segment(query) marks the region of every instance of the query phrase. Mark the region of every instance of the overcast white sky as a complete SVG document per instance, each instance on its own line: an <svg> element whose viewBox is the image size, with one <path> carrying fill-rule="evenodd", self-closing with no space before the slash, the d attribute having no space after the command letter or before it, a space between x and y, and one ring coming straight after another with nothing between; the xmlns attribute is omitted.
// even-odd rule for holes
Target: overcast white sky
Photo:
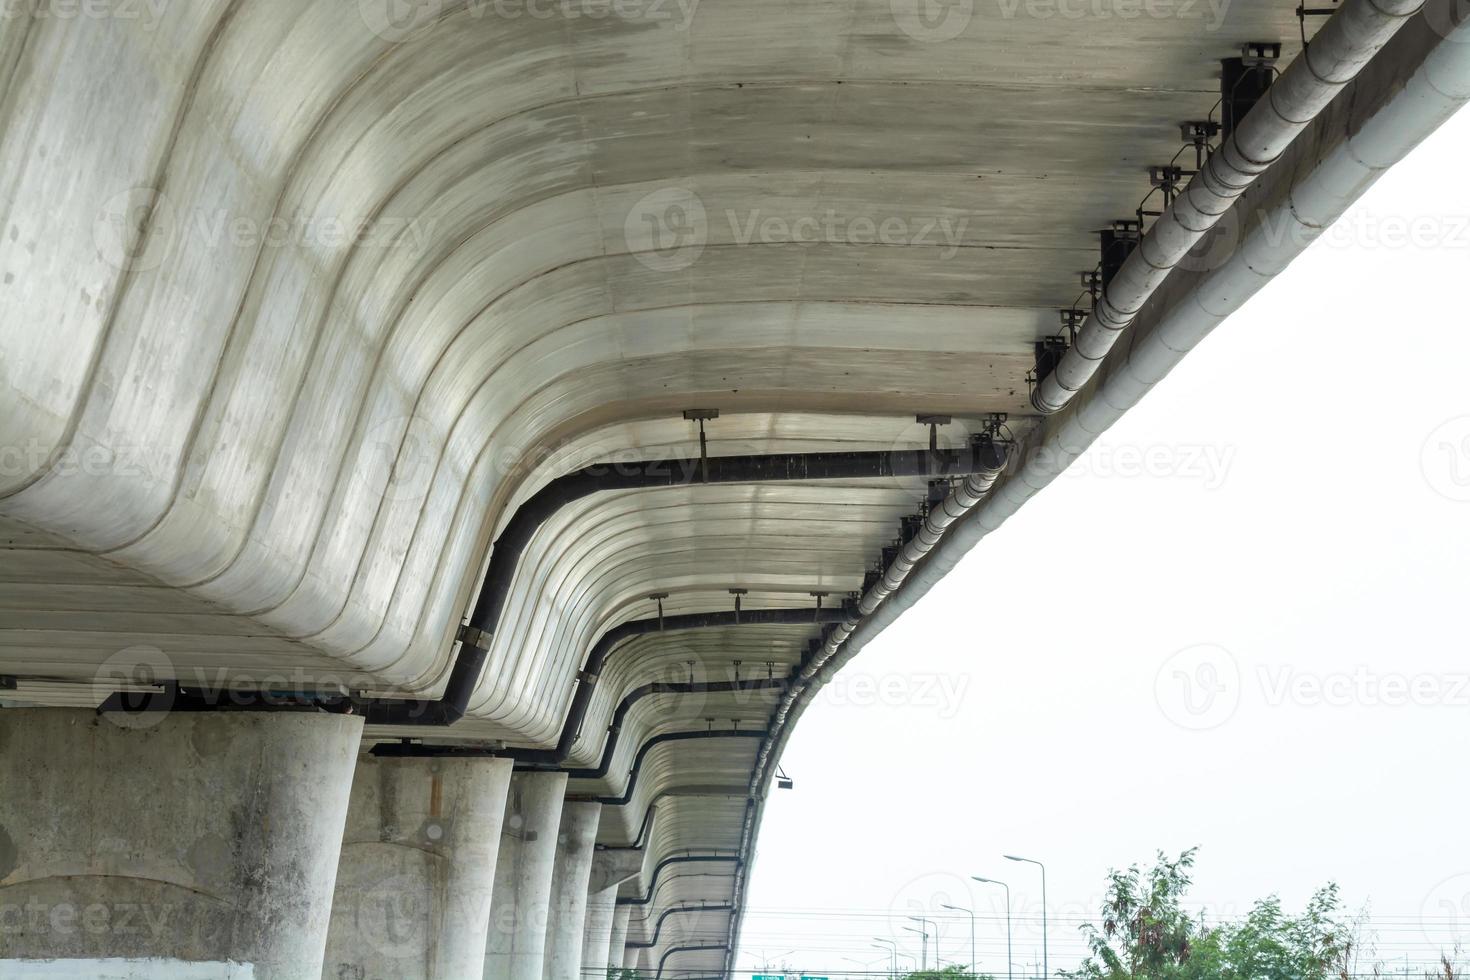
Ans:
<svg viewBox="0 0 1470 980"><path fill-rule="evenodd" d="M1041 959L1037 869L1001 859L1007 851L1048 862L1051 969L1076 965L1080 915L1095 914L1107 869L1200 845L1193 900L1231 915L1271 892L1296 909L1318 885L1336 880L1353 907L1368 903L1385 959L1425 958L1456 932L1470 940L1470 666L1466 630L1470 590L1470 307L1470 114L1461 114L1388 176L1329 235L1216 332L1077 466L977 548L947 580L862 653L804 717L783 761L797 789L773 792L761 836L738 967L749 972L765 957L820 975L888 968L871 937L892 937L919 954L905 916L938 912L944 962L969 960L969 921L937 904L977 907L980 968L1005 975L1003 893L966 882L975 873L1012 884L1017 966ZM1056 566L1064 539L1081 544Z"/></svg>

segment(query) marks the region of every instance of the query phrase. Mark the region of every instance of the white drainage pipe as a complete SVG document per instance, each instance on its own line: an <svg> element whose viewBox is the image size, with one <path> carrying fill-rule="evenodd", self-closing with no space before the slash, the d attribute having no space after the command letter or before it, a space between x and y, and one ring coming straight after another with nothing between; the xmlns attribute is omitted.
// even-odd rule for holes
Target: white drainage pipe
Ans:
<svg viewBox="0 0 1470 980"><path fill-rule="evenodd" d="M1049 374L1038 382L1031 396L1032 406L1045 415L1060 411L1097 370L1100 363L1151 296L1255 180L1283 154L1292 141L1421 7L1424 0L1345 0L1303 52L1274 83L1148 231L1105 288L1079 330L1075 342Z"/></svg>

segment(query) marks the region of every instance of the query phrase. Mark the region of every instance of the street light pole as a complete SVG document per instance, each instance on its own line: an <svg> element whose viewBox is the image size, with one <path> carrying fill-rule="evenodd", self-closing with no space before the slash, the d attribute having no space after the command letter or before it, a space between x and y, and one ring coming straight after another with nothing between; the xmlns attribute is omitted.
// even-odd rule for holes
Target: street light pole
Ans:
<svg viewBox="0 0 1470 980"><path fill-rule="evenodd" d="M1010 893L1008 885L1002 882L972 875L972 879L978 882L999 885L1005 890L1006 915L1008 980L1014 980L1013 973L1011 916Z"/></svg>
<svg viewBox="0 0 1470 980"><path fill-rule="evenodd" d="M921 935L921 970L927 970L927 931L923 929L915 929L912 927L903 927L905 930L916 933Z"/></svg>
<svg viewBox="0 0 1470 980"><path fill-rule="evenodd" d="M909 916L912 921L920 922L925 931L925 941L924 948L927 949L927 928L934 927L936 958L935 968L938 969L942 966L940 954L938 931L933 922L922 916ZM923 970L928 968L926 952L924 957Z"/></svg>
<svg viewBox="0 0 1470 980"><path fill-rule="evenodd" d="M973 911L969 909L946 904L942 904L941 907L949 910L964 912L969 915L970 921L971 943L971 954L969 970L971 977L975 977L976 971L975 934L975 915Z"/></svg>
<svg viewBox="0 0 1470 980"><path fill-rule="evenodd" d="M894 941L875 937L874 948L887 949L890 955L891 973L892 980L897 980L898 969L897 958L897 945ZM878 943L886 944L886 946L879 946Z"/></svg>
<svg viewBox="0 0 1470 980"><path fill-rule="evenodd" d="M1003 855L1006 859L1016 862L1036 864L1041 870L1041 874L1043 905L1042 912L1043 936L1043 976L1050 980L1047 944L1047 907L1046 884L1046 871L1043 863L1032 859L1010 855Z"/></svg>

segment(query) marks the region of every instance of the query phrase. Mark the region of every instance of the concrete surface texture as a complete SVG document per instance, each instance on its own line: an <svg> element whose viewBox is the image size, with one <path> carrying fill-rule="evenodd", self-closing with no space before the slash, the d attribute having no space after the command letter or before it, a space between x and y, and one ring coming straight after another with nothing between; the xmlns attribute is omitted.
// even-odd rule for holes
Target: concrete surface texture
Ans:
<svg viewBox="0 0 1470 980"><path fill-rule="evenodd" d="M609 949L613 933L617 891L617 886L597 890L589 888L583 934L583 947L581 953L581 975L594 975L591 971L605 967L609 959Z"/></svg>
<svg viewBox="0 0 1470 980"><path fill-rule="evenodd" d="M447 980L478 976L483 967L495 871L511 775L510 760L379 759L368 756L360 759L354 778L332 909L332 921L322 973L323 980L359 977L365 980Z"/></svg>
<svg viewBox="0 0 1470 980"><path fill-rule="evenodd" d="M595 846L602 807L599 803L569 802L563 807L550 899L546 939L545 980L579 980L582 974L582 958Z"/></svg>
<svg viewBox="0 0 1470 980"><path fill-rule="evenodd" d="M135 16L44 16L45 4L16 4L0 24L0 674L17 678L5 703L93 706L112 690L173 679L220 687L434 696L443 690L496 536L530 495L559 476L606 461L698 456L700 435L684 409L718 409L706 426L710 455L926 447L918 414L952 415L937 438L959 446L1001 411L1018 437L1032 429L1025 376L1097 259L1097 229L1132 214L1148 187L1146 167L1175 156L1181 121L1206 118L1218 97L1220 63L1248 39L1301 47L1292 5L1267 0L1167 5L1167 17L1069 17L1032 2L930 5L916 0L656 0L538 5L461 0L197 0L130 6ZM67 955L114 958L97 970L140 971L157 956L271 977L319 974L337 853L345 855L332 962L352 968L374 864L405 878L404 976L473 958L474 934L444 925L494 877L482 972L495 980L540 980L589 948L582 932L548 945L548 917L586 915L587 886L551 897L564 795L607 800L590 831L601 846L641 848L644 870L618 896L642 895L660 858L745 850L761 741L779 692L640 697L621 718L606 774L517 774L483 851L455 833L496 821L492 768L366 763L347 839L341 833L361 721L343 718L183 717L131 732L70 714L33 714L55 745L0 711L0 765L31 795L0 794L0 891L68 902L73 888L161 889L211 940L171 947L51 937ZM657 615L730 610L805 606L853 593L927 493L923 479L701 485L595 494L560 509L535 533L517 569L465 719L449 729L375 728L364 736L521 749L555 745L588 650L618 623ZM783 677L798 663L820 627L804 624L642 634L611 651L566 764L596 768L622 700L650 683ZM656 964L675 936L711 943L731 935L729 911L670 916L655 946L620 950L616 936L649 944L664 911L736 899L733 870L666 881L646 907L614 907L607 960ZM143 851L109 807L84 815L112 844L83 859L31 845L37 799L68 813L99 799L137 799ZM23 761L74 749L86 760L81 791L63 791ZM681 954L670 969L717 973L724 953ZM197 855L161 833L163 819L199 830ZM725 735L642 750L652 737L702 730ZM292 884L259 896L252 861ZM450 813L442 839L417 838ZM277 901L296 918L276 929Z"/></svg>
<svg viewBox="0 0 1470 980"><path fill-rule="evenodd" d="M617 906L614 913L613 922L608 945L608 953L606 960L609 970L615 970L622 969L624 960L629 918L632 910L630 906Z"/></svg>
<svg viewBox="0 0 1470 980"><path fill-rule="evenodd" d="M72 976L145 975L151 977L252 977L258 980L319 980L361 719L339 715L239 713L151 715L131 721L75 709L8 709L0 712L0 908L5 929L0 949L0 976L45 976L44 969L72 969ZM26 964L45 960L65 966Z"/></svg>
<svg viewBox="0 0 1470 980"><path fill-rule="evenodd" d="M549 915L567 778L563 773L527 773L515 775L511 782L499 845L483 973L484 980L542 980L545 967Z"/></svg>

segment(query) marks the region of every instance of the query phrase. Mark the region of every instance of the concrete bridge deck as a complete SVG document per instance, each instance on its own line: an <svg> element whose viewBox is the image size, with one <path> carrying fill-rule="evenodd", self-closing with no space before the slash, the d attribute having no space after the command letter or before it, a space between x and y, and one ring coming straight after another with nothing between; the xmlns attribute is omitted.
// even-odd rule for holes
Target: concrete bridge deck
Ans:
<svg viewBox="0 0 1470 980"><path fill-rule="evenodd" d="M135 877L218 898L276 875L303 882L285 914L270 887L230 914L130 884L107 902L177 903L193 932L150 943L32 929L0 948L0 963L38 977L45 957L158 976L355 976L569 979L628 964L661 976L720 976L730 969L749 863L780 748L815 688L989 529L998 525L1369 184L1470 96L1464 15L1446 0L1404 9L1365 55L1227 215L1225 235L1174 268L1094 378L1056 415L1033 408L1029 378L1063 311L1092 305L1078 277L1099 267L1098 230L1135 216L1154 166L1177 157L1184 121L1219 119L1222 63L1248 42L1279 42L1279 69L1301 54L1292 3L855 0L564 0L204 0L71 6L48 0L7 7L0 29L0 693L0 891L56 908ZM53 848L33 839L70 790L29 770L44 753L79 753L107 771L75 777L97 807L112 794L139 808L196 794L217 797L129 825L91 814ZM628 635L590 669L600 636L634 621L736 611L812 610L812 621L726 622ZM547 508L513 552L517 523L574 473L627 473L655 461L676 473L667 483L605 485ZM315 826L242 844L227 828L285 819ZM174 712L89 712L120 690ZM739 479L711 480L700 460L764 460ZM969 486L974 497L928 539L920 529ZM822 453L850 468L839 476L801 477ZM196 843L158 855L171 827ZM1005 472L976 461L999 446Z"/></svg>

